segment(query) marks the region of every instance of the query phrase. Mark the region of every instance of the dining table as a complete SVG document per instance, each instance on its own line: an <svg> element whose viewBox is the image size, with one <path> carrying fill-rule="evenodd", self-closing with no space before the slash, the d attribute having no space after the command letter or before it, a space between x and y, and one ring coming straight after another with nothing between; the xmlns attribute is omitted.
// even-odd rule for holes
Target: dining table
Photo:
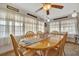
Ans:
<svg viewBox="0 0 79 59"><path fill-rule="evenodd" d="M35 51L40 51L40 55L43 56L41 55L45 55L44 51L49 48L52 47L54 48L61 40L63 37L63 35L59 35L50 34L46 35L45 35L41 37L37 36L34 37L29 39L30 38L24 38L19 41L19 45L25 48L34 50Z"/></svg>

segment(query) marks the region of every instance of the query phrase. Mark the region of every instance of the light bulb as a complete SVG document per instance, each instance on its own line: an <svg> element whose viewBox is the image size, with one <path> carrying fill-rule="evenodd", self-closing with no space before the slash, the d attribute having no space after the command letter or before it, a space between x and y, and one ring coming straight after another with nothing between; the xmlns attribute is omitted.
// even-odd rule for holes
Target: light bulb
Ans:
<svg viewBox="0 0 79 59"><path fill-rule="evenodd" d="M47 19L47 22L51 21L49 20L51 19Z"/></svg>
<svg viewBox="0 0 79 59"><path fill-rule="evenodd" d="M48 5L44 5L43 9L45 10L49 10L51 7L51 5L47 4Z"/></svg>
<svg viewBox="0 0 79 59"><path fill-rule="evenodd" d="M77 17L77 14L75 10L72 15L72 17Z"/></svg>

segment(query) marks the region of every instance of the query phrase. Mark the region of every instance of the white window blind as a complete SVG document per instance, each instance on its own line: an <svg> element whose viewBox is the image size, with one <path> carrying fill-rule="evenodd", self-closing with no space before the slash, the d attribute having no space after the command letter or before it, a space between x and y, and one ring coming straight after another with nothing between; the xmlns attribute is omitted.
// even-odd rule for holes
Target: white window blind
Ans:
<svg viewBox="0 0 79 59"><path fill-rule="evenodd" d="M6 21L1 19L0 20L0 37L6 37L6 30L5 32L6 28L5 30L6 25Z"/></svg>
<svg viewBox="0 0 79 59"><path fill-rule="evenodd" d="M40 31L44 32L44 22L38 21L38 31Z"/></svg>
<svg viewBox="0 0 79 59"><path fill-rule="evenodd" d="M10 34L12 34L16 36L21 37L23 34L24 36L27 31L32 31L36 33L38 28L38 22L37 24L38 20L34 18L28 17L25 15L15 12L14 12L10 10L6 10L2 9L2 11L0 8L0 43L3 42L2 44L7 44L8 42L7 38L11 37L10 36ZM44 27L43 23L45 22L41 22L40 27L39 29L43 31L44 31ZM4 39L5 38L7 39ZM5 42L4 43L4 41L5 41Z"/></svg>
<svg viewBox="0 0 79 59"><path fill-rule="evenodd" d="M76 24L77 26L77 20L73 18L73 19L60 20L60 21L55 22L51 22L50 25L50 32L55 31L68 32L68 34L77 34L77 29L76 31L77 27Z"/></svg>
<svg viewBox="0 0 79 59"><path fill-rule="evenodd" d="M23 23L21 22L15 22L15 34L16 36L23 35Z"/></svg>
<svg viewBox="0 0 79 59"><path fill-rule="evenodd" d="M71 19L67 20L61 21L61 32L68 32L68 34L76 34L76 26L77 22L76 24L76 19Z"/></svg>
<svg viewBox="0 0 79 59"><path fill-rule="evenodd" d="M54 22L50 23L50 32L55 31L59 31L59 22L55 21L57 22Z"/></svg>
<svg viewBox="0 0 79 59"><path fill-rule="evenodd" d="M32 31L36 33L36 29L38 28L36 28L37 24L37 20L35 19L29 18L25 18L25 33L29 31Z"/></svg>

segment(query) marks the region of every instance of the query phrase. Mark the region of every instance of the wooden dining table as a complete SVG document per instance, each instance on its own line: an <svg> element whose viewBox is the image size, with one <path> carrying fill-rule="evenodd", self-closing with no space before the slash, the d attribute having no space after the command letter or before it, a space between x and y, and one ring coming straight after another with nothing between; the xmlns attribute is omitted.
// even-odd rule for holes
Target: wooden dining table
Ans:
<svg viewBox="0 0 79 59"><path fill-rule="evenodd" d="M19 45L25 48L35 50L33 51L38 51L43 52L39 54L42 55L46 54L44 52L44 51L49 48L51 47L55 47L60 41L63 37L63 35L56 35L50 34L44 37L44 35L42 38L38 37L35 37L31 39L25 38L21 39L19 43Z"/></svg>

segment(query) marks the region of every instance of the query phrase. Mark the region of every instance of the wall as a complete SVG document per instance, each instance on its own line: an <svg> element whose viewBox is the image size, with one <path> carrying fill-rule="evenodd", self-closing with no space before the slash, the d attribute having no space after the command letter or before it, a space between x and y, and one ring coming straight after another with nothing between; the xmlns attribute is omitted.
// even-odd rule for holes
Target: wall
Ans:
<svg viewBox="0 0 79 59"><path fill-rule="evenodd" d="M44 23L44 31L45 33L50 31L50 28L49 27L51 27L49 26L50 23L49 22L46 22ZM46 24L45 24L46 23ZM45 26L46 25L46 26Z"/></svg>
<svg viewBox="0 0 79 59"><path fill-rule="evenodd" d="M77 20L77 26L78 36L79 34L79 15L78 13Z"/></svg>

